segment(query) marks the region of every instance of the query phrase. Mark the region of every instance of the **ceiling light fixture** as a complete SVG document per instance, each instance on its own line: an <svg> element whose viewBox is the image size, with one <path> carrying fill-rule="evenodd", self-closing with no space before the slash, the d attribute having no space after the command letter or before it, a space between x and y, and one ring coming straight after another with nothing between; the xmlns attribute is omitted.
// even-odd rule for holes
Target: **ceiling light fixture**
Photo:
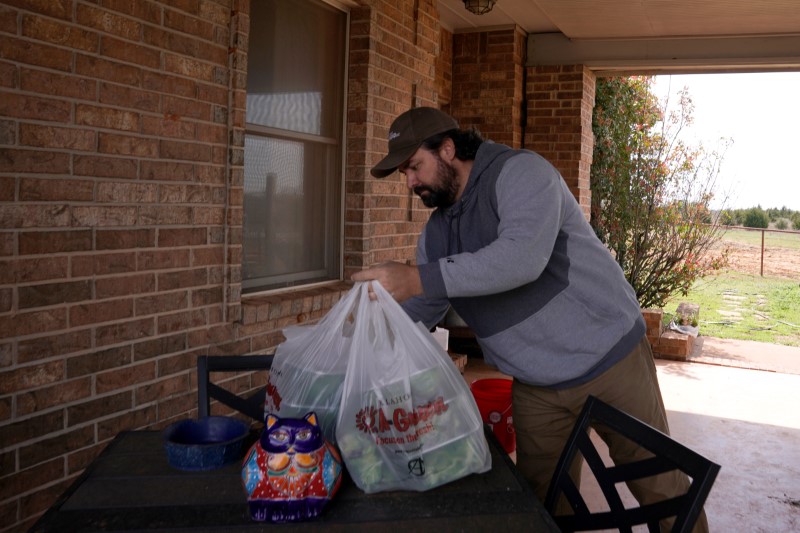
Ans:
<svg viewBox="0 0 800 533"><path fill-rule="evenodd" d="M487 13L492 9L496 2L496 0L463 0L465 5L466 9L472 13L477 15L481 15Z"/></svg>

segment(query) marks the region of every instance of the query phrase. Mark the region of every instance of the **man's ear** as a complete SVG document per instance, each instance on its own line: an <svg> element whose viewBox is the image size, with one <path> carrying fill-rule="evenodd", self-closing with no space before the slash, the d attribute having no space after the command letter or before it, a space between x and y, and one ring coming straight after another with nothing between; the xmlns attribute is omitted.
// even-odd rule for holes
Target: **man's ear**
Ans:
<svg viewBox="0 0 800 533"><path fill-rule="evenodd" d="M445 138L440 147L439 150L440 157L446 161L451 162L455 157L455 151L456 153L454 142L450 137Z"/></svg>

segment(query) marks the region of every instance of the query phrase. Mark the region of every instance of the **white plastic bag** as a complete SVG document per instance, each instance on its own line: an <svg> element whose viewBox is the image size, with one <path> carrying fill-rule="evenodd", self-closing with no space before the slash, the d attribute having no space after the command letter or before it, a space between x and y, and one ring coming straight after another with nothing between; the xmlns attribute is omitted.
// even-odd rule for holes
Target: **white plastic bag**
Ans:
<svg viewBox="0 0 800 533"><path fill-rule="evenodd" d="M335 443L335 427L342 396L342 386L346 369L348 353L353 336L354 327L352 313L359 300L359 292L351 289L317 324L287 328L283 331L286 340L277 347L270 372L266 391L265 414L272 413L283 418L301 418L311 411L315 411L324 434L331 443Z"/></svg>
<svg viewBox="0 0 800 533"><path fill-rule="evenodd" d="M336 431L337 439L347 470L358 487L368 493L399 489L425 491L473 473L485 472L491 468L491 457L484 434L481 416L468 386L448 355L424 326L413 322L399 305L377 282L372 281L377 301L369 301L366 283L356 285L361 300L355 314L355 324Z"/></svg>

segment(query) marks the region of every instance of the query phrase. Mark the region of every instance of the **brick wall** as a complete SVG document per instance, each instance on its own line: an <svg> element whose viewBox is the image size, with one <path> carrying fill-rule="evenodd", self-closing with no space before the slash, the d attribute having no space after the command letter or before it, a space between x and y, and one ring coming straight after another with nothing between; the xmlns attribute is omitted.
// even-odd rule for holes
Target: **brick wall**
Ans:
<svg viewBox="0 0 800 533"><path fill-rule="evenodd" d="M144 1L4 0L0 2L0 531L25 530L121 429L159 428L179 417L193 416L196 405L195 365L198 354L269 353L281 340L286 325L312 322L325 314L349 285L343 283L267 296L241 296L244 113L249 2L245 0ZM374 181L367 171L385 152L389 123L397 114L414 105L438 105L436 59L440 38L435 0L363 0L351 13L345 197L345 276L365 265L389 259L412 260L418 232L429 214L398 175ZM235 390L249 390L261 384L250 378L230 380Z"/></svg>
<svg viewBox="0 0 800 533"><path fill-rule="evenodd" d="M439 43L438 13L434 0L363 2L370 5L351 11L351 37L347 145L345 247L345 277L364 266L390 260L413 261L418 233L430 212L407 187L402 175L395 173L381 180L372 179L368 170L386 154L389 127L396 116L412 107L437 106L435 59Z"/></svg>
<svg viewBox="0 0 800 533"><path fill-rule="evenodd" d="M526 88L528 107L525 141L526 148L536 151L549 160L561 173L565 181L579 202L588 221L591 207L590 174L593 141L592 124L592 113L594 105L595 77L585 66L541 66L528 68Z"/></svg>
<svg viewBox="0 0 800 533"><path fill-rule="evenodd" d="M452 100L450 104L450 111L463 127L474 126L488 139L517 148L522 147L523 89L524 66L526 47L526 36L518 27L491 31L458 33L453 36L453 69Z"/></svg>

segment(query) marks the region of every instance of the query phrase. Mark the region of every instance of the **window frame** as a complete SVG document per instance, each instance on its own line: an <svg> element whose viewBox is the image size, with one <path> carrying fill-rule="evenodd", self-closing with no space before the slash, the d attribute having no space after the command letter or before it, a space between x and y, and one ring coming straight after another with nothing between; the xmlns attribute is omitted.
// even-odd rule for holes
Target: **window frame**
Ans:
<svg viewBox="0 0 800 533"><path fill-rule="evenodd" d="M337 247L337 265L331 268L331 272L336 272L336 278L317 281L299 282L287 286L259 288L264 287L263 283L255 282L251 284L241 276L242 298L257 295L264 295L305 290L315 287L341 283L344 277L344 257L346 194L347 140L346 136L347 130L349 73L350 27L350 8L358 6L355 2L348 0L306 0L310 2L325 4L343 13L345 17L344 26L343 69L342 76L340 117L341 119L340 140L325 136L320 136L247 122L245 111L244 137L251 135L262 137L291 141L316 143L322 145L335 146L339 142L338 180L332 179L328 187L339 187L338 214L338 241L325 244ZM242 234L244 235L244 202L242 207ZM242 270L244 270L244 241L242 241Z"/></svg>

